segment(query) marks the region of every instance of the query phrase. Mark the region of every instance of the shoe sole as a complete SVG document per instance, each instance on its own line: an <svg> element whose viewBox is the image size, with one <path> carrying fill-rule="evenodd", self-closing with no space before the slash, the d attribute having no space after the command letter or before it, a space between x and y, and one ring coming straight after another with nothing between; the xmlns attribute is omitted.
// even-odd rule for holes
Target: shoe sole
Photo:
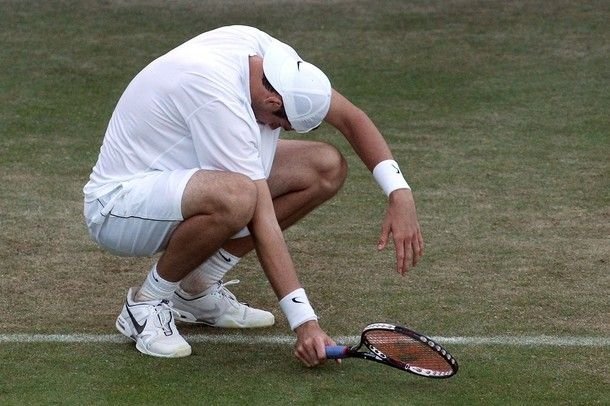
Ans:
<svg viewBox="0 0 610 406"><path fill-rule="evenodd" d="M273 318L268 321L245 325L234 321L228 322L212 323L180 315L175 317L177 321L179 321L188 324L205 325L211 327L219 328L240 329L262 328L274 326L276 320Z"/></svg>
<svg viewBox="0 0 610 406"><path fill-rule="evenodd" d="M136 349L142 353L146 355L163 358L178 358L185 357L191 355L192 351L190 347L185 347L178 350L170 354L153 353L149 351L143 346L139 340L136 340Z"/></svg>
<svg viewBox="0 0 610 406"><path fill-rule="evenodd" d="M136 344L136 349L140 352L146 355L163 358L176 358L185 357L191 355L192 351L191 347L186 347L180 348L176 351L172 353L168 354L153 353L147 349L137 337L137 336L132 334L131 330L127 321L120 315L119 315L116 321L115 325L117 329L120 333L134 341Z"/></svg>

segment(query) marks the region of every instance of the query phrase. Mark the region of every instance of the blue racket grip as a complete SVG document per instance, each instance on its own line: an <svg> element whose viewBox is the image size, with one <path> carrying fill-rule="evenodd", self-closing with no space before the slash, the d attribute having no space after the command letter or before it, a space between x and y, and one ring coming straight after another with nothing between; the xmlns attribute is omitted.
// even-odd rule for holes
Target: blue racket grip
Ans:
<svg viewBox="0 0 610 406"><path fill-rule="evenodd" d="M347 346L326 346L326 358L329 359L339 359L344 358L348 355L349 351L349 347Z"/></svg>

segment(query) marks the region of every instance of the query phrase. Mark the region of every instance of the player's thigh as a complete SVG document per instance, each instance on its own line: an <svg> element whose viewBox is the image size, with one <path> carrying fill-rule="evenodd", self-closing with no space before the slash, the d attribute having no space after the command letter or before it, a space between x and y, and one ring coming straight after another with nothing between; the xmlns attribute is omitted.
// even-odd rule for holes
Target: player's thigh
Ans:
<svg viewBox="0 0 610 406"><path fill-rule="evenodd" d="M341 153L333 146L323 142L303 140L279 140L270 175L268 181L273 198L292 191L306 188L315 182L330 182L340 186L343 182L347 174L347 164Z"/></svg>
<svg viewBox="0 0 610 406"><path fill-rule="evenodd" d="M181 202L182 214L186 218L202 214L214 214L218 216L238 216L253 212L256 203L257 191L254 182L247 176L232 172L199 170L190 178L185 187Z"/></svg>

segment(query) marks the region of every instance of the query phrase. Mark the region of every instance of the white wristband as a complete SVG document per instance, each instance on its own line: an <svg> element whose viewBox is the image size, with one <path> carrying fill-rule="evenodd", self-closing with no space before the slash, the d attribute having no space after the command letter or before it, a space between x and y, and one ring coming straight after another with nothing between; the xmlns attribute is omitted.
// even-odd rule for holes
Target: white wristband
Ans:
<svg viewBox="0 0 610 406"><path fill-rule="evenodd" d="M303 288L299 288L287 295L278 302L290 325L291 330L294 330L305 322L318 319L309 301Z"/></svg>
<svg viewBox="0 0 610 406"><path fill-rule="evenodd" d="M373 170L373 175L376 181L383 190L388 197L394 190L401 189L410 189L410 187L403 176L396 161L392 160L384 160L377 164Z"/></svg>

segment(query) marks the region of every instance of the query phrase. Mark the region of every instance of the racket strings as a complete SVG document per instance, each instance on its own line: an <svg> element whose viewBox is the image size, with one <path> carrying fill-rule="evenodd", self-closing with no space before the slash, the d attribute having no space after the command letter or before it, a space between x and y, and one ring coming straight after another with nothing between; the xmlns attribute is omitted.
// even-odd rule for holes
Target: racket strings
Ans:
<svg viewBox="0 0 610 406"><path fill-rule="evenodd" d="M380 351L393 361L414 367L435 371L444 372L450 372L452 369L445 357L428 344L420 340L395 331L373 330L365 333L365 337L368 343Z"/></svg>

